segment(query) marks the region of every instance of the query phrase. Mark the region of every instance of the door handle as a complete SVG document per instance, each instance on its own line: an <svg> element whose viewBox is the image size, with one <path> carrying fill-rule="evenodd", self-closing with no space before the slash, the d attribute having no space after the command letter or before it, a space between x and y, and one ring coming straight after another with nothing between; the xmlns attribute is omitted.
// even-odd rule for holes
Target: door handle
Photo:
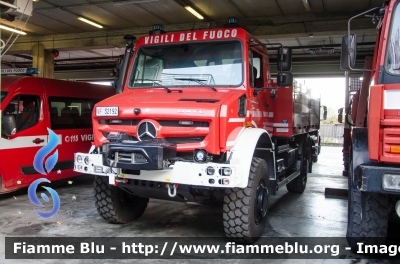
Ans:
<svg viewBox="0 0 400 264"><path fill-rule="evenodd" d="M40 143L44 142L44 139L37 138L32 141L32 142L36 144L40 144Z"/></svg>

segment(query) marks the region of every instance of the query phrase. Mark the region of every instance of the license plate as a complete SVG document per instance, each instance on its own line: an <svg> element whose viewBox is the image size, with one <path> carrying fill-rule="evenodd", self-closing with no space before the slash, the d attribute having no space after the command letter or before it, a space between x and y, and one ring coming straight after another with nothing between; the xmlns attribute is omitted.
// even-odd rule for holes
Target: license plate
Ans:
<svg viewBox="0 0 400 264"><path fill-rule="evenodd" d="M132 163L146 163L147 161L147 160L142 154L138 153L135 153L133 154L134 156L132 160Z"/></svg>
<svg viewBox="0 0 400 264"><path fill-rule="evenodd" d="M96 116L118 116L118 107L96 107Z"/></svg>

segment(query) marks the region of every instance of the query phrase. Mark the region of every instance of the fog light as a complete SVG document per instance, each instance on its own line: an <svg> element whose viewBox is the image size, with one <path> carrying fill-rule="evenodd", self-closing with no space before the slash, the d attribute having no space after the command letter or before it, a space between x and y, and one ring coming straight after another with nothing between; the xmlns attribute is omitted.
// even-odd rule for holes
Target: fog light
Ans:
<svg viewBox="0 0 400 264"><path fill-rule="evenodd" d="M214 175L215 171L215 169L214 168L210 166L211 167L207 167L207 175Z"/></svg>
<svg viewBox="0 0 400 264"><path fill-rule="evenodd" d="M82 171L83 167L82 165L78 165L77 169L78 167L78 170Z"/></svg>
<svg viewBox="0 0 400 264"><path fill-rule="evenodd" d="M76 159L78 163L82 163L82 156L78 155L77 155Z"/></svg>
<svg viewBox="0 0 400 264"><path fill-rule="evenodd" d="M388 190L400 190L400 175L392 174L388 174L384 173L382 181L383 189Z"/></svg>
<svg viewBox="0 0 400 264"><path fill-rule="evenodd" d="M205 162L207 158L207 152L204 150L195 150L194 155L194 160L197 162Z"/></svg>
<svg viewBox="0 0 400 264"><path fill-rule="evenodd" d="M84 169L85 172L88 172L88 167L85 166Z"/></svg>

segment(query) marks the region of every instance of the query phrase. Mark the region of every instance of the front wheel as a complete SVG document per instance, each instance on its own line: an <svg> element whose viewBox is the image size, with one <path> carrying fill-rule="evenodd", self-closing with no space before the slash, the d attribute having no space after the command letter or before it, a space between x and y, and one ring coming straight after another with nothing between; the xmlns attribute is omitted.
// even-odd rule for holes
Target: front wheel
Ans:
<svg viewBox="0 0 400 264"><path fill-rule="evenodd" d="M265 228L270 196L270 185L267 165L266 161L255 157L252 160L247 187L243 189L239 188L229 189L225 191L223 210L223 223L226 236L232 238L238 242L243 243L254 243L262 234Z"/></svg>
<svg viewBox="0 0 400 264"><path fill-rule="evenodd" d="M103 219L111 223L123 223L121 224L129 223L139 218L144 212L150 199L136 196L128 193L117 187L113 186L108 183L108 177L100 176L95 176L94 187L95 204L98 212Z"/></svg>
<svg viewBox="0 0 400 264"><path fill-rule="evenodd" d="M377 245L384 244L387 236L388 222L388 200L386 195L371 193L366 193L352 187L349 179L348 215L347 233L346 235L348 243L354 253L357 253L357 243L361 242L365 245ZM361 205L365 202L364 206Z"/></svg>

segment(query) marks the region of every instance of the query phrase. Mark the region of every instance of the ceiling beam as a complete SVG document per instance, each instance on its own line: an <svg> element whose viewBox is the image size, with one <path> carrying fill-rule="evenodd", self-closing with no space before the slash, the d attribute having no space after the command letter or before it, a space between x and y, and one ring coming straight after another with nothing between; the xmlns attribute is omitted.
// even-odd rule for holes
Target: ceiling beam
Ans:
<svg viewBox="0 0 400 264"><path fill-rule="evenodd" d="M352 13L326 13L322 14L311 14L284 16L267 17L243 19L239 22L244 28L260 39L304 37L311 33L315 36L338 35L345 35L347 30L347 24L348 18L355 14ZM136 27L136 28L79 33L41 36L29 36L19 37L7 54L26 52L30 51L32 46L39 42L45 46L45 49L53 49L53 38L54 40L54 49L67 50L81 49L87 47L98 48L125 47L125 41L122 37L127 34L135 35L137 37L147 35L151 27ZM360 32L365 32L368 34L375 34L376 30L373 29L373 25L369 23L369 19L360 19L352 21L352 29L355 33ZM193 26L192 22L181 24L165 25L164 29L168 32L191 30ZM196 23L196 29L201 29L222 27L226 23L225 19L220 21L208 22L203 21Z"/></svg>

